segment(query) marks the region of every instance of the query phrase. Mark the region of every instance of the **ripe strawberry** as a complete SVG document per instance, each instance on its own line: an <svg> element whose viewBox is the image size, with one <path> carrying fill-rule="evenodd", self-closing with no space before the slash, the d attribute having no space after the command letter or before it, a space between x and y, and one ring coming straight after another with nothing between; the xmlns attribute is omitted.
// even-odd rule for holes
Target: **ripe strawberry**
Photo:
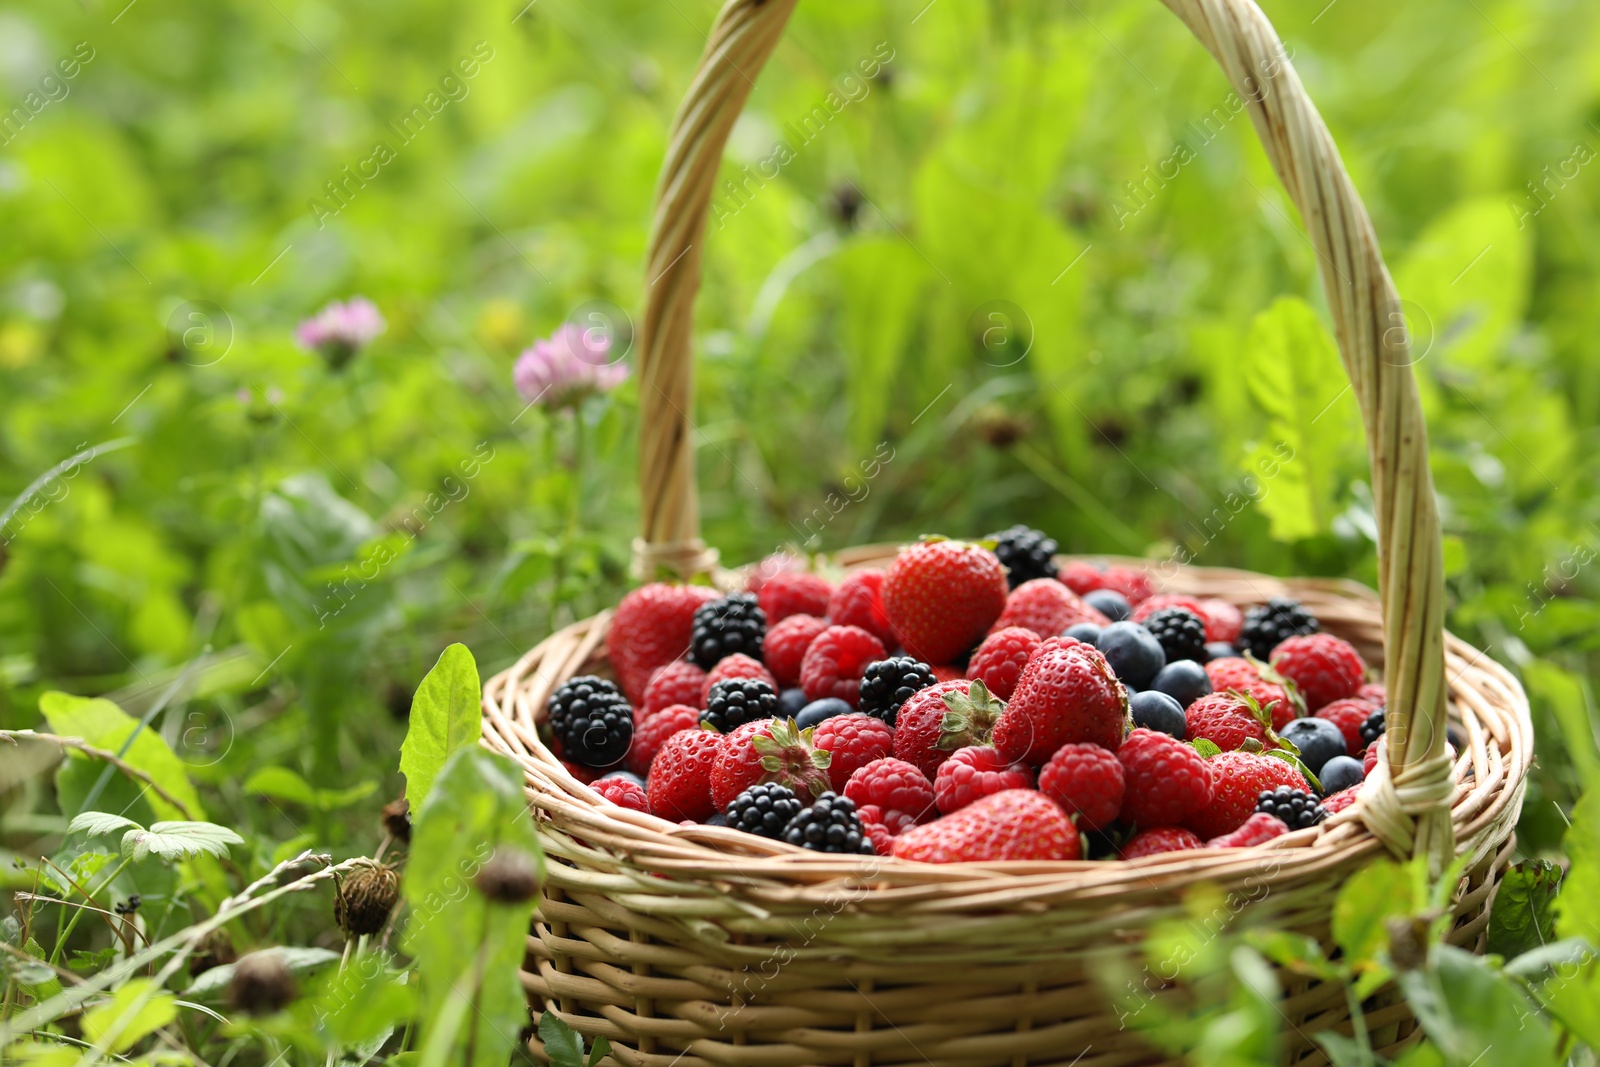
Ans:
<svg viewBox="0 0 1600 1067"><path fill-rule="evenodd" d="M875 760L851 773L843 794L857 805L858 812L865 820L868 807L881 813L880 819L895 835L919 822L927 821L937 816L934 787L922 770L904 761L890 756Z"/></svg>
<svg viewBox="0 0 1600 1067"><path fill-rule="evenodd" d="M1154 594L1154 586L1147 567L1143 566L1136 567L1117 564L1107 566L1102 579L1102 587L1114 590L1123 594L1130 604L1137 605Z"/></svg>
<svg viewBox="0 0 1600 1067"><path fill-rule="evenodd" d="M936 684L913 695L900 709L894 733L894 756L916 767L931 778L955 749L989 743L992 731L1006 706L991 695L981 681L955 680Z"/></svg>
<svg viewBox="0 0 1600 1067"><path fill-rule="evenodd" d="M888 649L898 644L884 609L881 593L884 580L884 571L876 569L865 569L852 572L840 582L829 599L826 616L832 625L855 626L875 635Z"/></svg>
<svg viewBox="0 0 1600 1067"><path fill-rule="evenodd" d="M894 839L893 853L896 857L924 862L939 863L1020 860L1068 860L1080 857L1080 841L1076 830L1058 806L1035 791L1017 789L991 794L948 816L910 830Z"/></svg>
<svg viewBox="0 0 1600 1067"><path fill-rule="evenodd" d="M1033 771L1025 764L1007 762L992 746L970 746L957 750L939 767L934 782L936 802L939 812L948 815L986 796L1006 790L1032 789L1034 785Z"/></svg>
<svg viewBox="0 0 1600 1067"><path fill-rule="evenodd" d="M1020 627L1007 627L994 630L982 643L969 662L967 673L968 677L984 681L990 692L1002 700L1010 700L1021 674L1029 659L1041 644L1041 637L1031 629Z"/></svg>
<svg viewBox="0 0 1600 1067"><path fill-rule="evenodd" d="M1215 777L1215 786L1211 802L1191 810L1181 822L1206 840L1229 833L1243 824L1256 809L1261 793L1282 786L1308 791L1310 787L1301 773L1290 762L1270 755L1240 751L1225 751L1207 761Z"/></svg>
<svg viewBox="0 0 1600 1067"><path fill-rule="evenodd" d="M1304 711L1304 704L1293 684L1279 675L1268 665L1252 658L1236 657L1225 657L1205 663L1205 670L1215 692L1238 692L1253 697L1259 705L1271 713L1273 730L1280 730Z"/></svg>
<svg viewBox="0 0 1600 1067"><path fill-rule="evenodd" d="M827 771L831 758L829 753L817 750L812 744L812 729L796 730L792 720L762 719L743 724L727 736L710 778L710 797L717 811L725 811L730 803L749 786L762 782L776 782L788 787L806 801L829 790L831 785Z"/></svg>
<svg viewBox="0 0 1600 1067"><path fill-rule="evenodd" d="M868 664L886 658L883 644L870 633L857 627L833 625L824 630L811 642L802 661L801 684L808 702L832 696L841 699L853 707L859 704L859 682Z"/></svg>
<svg viewBox="0 0 1600 1067"><path fill-rule="evenodd" d="M1288 832L1287 825L1274 816L1263 812L1258 812L1251 815L1237 828L1229 833L1212 838L1205 842L1206 848L1235 848L1256 846Z"/></svg>
<svg viewBox="0 0 1600 1067"><path fill-rule="evenodd" d="M1071 560L1059 569L1058 580L1067 586L1071 591L1080 596L1104 587L1104 573L1102 569L1086 561L1080 560Z"/></svg>
<svg viewBox="0 0 1600 1067"><path fill-rule="evenodd" d="M1128 696L1101 653L1089 645L1069 639L1052 638L1044 642L1025 667L1014 692L994 730L993 741L1000 753L1011 761L1024 761L1036 767L1044 763L1064 744L1078 742L1097 744L1114 752L1120 746L1128 723Z"/></svg>
<svg viewBox="0 0 1600 1067"><path fill-rule="evenodd" d="M864 833L871 842L875 853L882 856L891 855L893 841L896 834L885 822L885 813L878 807L871 805L858 805L856 813Z"/></svg>
<svg viewBox="0 0 1600 1067"><path fill-rule="evenodd" d="M828 773L833 791L844 793L849 780L855 771L890 754L893 744L893 730L882 719L858 713L828 718L815 727L812 742L817 749L831 753Z"/></svg>
<svg viewBox="0 0 1600 1067"><path fill-rule="evenodd" d="M687 660L676 660L654 670L645 690L642 712L645 719L665 708L676 705L704 706L701 702L706 688L705 684L706 672L697 665Z"/></svg>
<svg viewBox="0 0 1600 1067"><path fill-rule="evenodd" d="M883 583L882 600L891 628L906 651L926 663L944 663L957 659L978 643L1004 609L1009 591L1005 570L994 553L973 544L946 540L928 540L903 548L889 568Z"/></svg>
<svg viewBox="0 0 1600 1067"><path fill-rule="evenodd" d="M607 652L625 694L631 703L640 704L651 675L655 669L682 657L690 646L694 612L703 604L718 597L716 590L701 586L661 583L652 583L629 592L615 609L606 638Z"/></svg>
<svg viewBox="0 0 1600 1067"><path fill-rule="evenodd" d="M665 741L678 730L699 729L699 711L694 705L678 704L663 709L640 720L636 725L634 735L624 763L626 769L642 777L649 775L652 762Z"/></svg>
<svg viewBox="0 0 1600 1067"><path fill-rule="evenodd" d="M1114 753L1095 745L1069 744L1061 747L1039 771L1038 786L1041 793L1053 800L1070 816L1077 815L1075 822L1082 830L1103 830L1117 819L1124 800L1124 774L1122 764Z"/></svg>
<svg viewBox="0 0 1600 1067"><path fill-rule="evenodd" d="M1110 621L1099 611L1088 605L1058 580L1051 578L1037 578L1024 582L1011 592L1000 616L988 630L991 635L1006 628L1019 627L1033 631L1040 639L1057 636L1076 623L1087 622L1099 626L1109 625Z"/></svg>
<svg viewBox="0 0 1600 1067"><path fill-rule="evenodd" d="M1325 705L1315 712L1316 717L1329 720L1339 727L1345 738L1347 750L1351 755L1361 751L1366 747L1361 734L1362 728L1375 709L1369 702L1356 698L1343 698Z"/></svg>
<svg viewBox="0 0 1600 1067"><path fill-rule="evenodd" d="M1205 845L1193 832L1177 827L1157 827L1139 832L1120 849L1120 859L1131 860L1167 852L1201 848Z"/></svg>
<svg viewBox="0 0 1600 1067"><path fill-rule="evenodd" d="M1119 819L1141 829L1178 825L1189 814L1208 805L1214 794L1214 775L1207 761L1191 747L1168 735L1143 728L1135 728L1116 754L1123 767L1125 787Z"/></svg>
<svg viewBox="0 0 1600 1067"><path fill-rule="evenodd" d="M650 811L668 820L702 822L717 811L710 794L713 770L728 740L711 730L684 729L673 734L665 740L651 765L646 790Z"/></svg>
<svg viewBox="0 0 1600 1067"><path fill-rule="evenodd" d="M1206 624L1206 636L1208 642L1223 642L1231 644L1239 638L1242 631L1243 613L1237 606L1228 601L1218 598L1205 598L1200 601L1200 606L1205 610L1202 616Z"/></svg>
<svg viewBox="0 0 1600 1067"><path fill-rule="evenodd" d="M645 788L631 780L623 778L603 778L593 783L592 788L610 802L629 809L648 813L650 809Z"/></svg>
<svg viewBox="0 0 1600 1067"><path fill-rule="evenodd" d="M1356 695L1364 680L1365 664L1354 646L1328 632L1287 637L1272 652L1271 665L1282 675L1292 680L1305 699L1307 709L1314 713L1332 701Z"/></svg>
<svg viewBox="0 0 1600 1067"><path fill-rule="evenodd" d="M1356 802L1359 791L1361 787L1357 785L1330 795L1322 799L1321 803L1323 808L1330 816L1347 808Z"/></svg>
<svg viewBox="0 0 1600 1067"><path fill-rule="evenodd" d="M751 679L766 682L776 693L779 688L773 676L761 662L743 653L734 653L723 658L706 674L700 696L700 707L706 707L712 687L719 682L732 679Z"/></svg>
<svg viewBox="0 0 1600 1067"><path fill-rule="evenodd" d="M792 614L769 629L765 637L763 657L765 664L782 688L799 686L804 656L812 641L830 625L825 619L805 614Z"/></svg>
<svg viewBox="0 0 1600 1067"><path fill-rule="evenodd" d="M1380 683L1365 683L1359 689L1356 694L1359 698L1368 700L1378 706L1387 706L1386 688Z"/></svg>
<svg viewBox="0 0 1600 1067"><path fill-rule="evenodd" d="M1212 693L1195 700L1185 712L1186 728L1185 740L1192 741L1203 738L1225 751L1237 750L1250 741L1265 743L1267 735L1266 727L1256 716L1245 699L1233 693Z"/></svg>
<svg viewBox="0 0 1600 1067"><path fill-rule="evenodd" d="M762 583L758 593L758 606L764 611L769 626L793 615L804 614L821 617L826 614L833 589L832 585L819 575L802 571L783 571L773 575Z"/></svg>

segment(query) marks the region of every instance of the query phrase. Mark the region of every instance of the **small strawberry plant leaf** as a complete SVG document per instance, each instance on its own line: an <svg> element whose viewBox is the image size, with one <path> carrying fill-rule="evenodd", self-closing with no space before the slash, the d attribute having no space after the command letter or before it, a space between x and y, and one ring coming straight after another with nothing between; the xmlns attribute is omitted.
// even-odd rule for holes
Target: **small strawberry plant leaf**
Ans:
<svg viewBox="0 0 1600 1067"><path fill-rule="evenodd" d="M207 822L175 821L157 822L147 830L138 828L128 830L121 842L122 855L136 862L142 862L152 854L169 861L187 859L204 854L225 857L228 853L228 845L244 844L243 838L231 829Z"/></svg>
<svg viewBox="0 0 1600 1067"><path fill-rule="evenodd" d="M100 810L129 811L147 818L201 818L206 812L182 762L161 736L108 699L79 697L62 692L48 692L39 698L39 707L53 733L80 738L94 746L119 754L125 763L141 771L185 807L183 812L141 782L121 776L109 765L70 752L56 772L58 799L63 811Z"/></svg>
<svg viewBox="0 0 1600 1067"><path fill-rule="evenodd" d="M1187 743L1204 758L1209 759L1220 754L1222 750L1217 744L1209 739L1201 737Z"/></svg>
<svg viewBox="0 0 1600 1067"><path fill-rule="evenodd" d="M553 1067L585 1067L584 1046L583 1037L552 1012L547 1011L542 1014L538 1029L539 1038Z"/></svg>
<svg viewBox="0 0 1600 1067"><path fill-rule="evenodd" d="M1600 898L1600 792L1590 791L1581 798L1571 813L1569 826L1563 838L1563 848L1570 861L1564 887L1556 906L1557 928L1563 937L1581 937L1593 944L1600 945L1600 915L1593 903Z"/></svg>
<svg viewBox="0 0 1600 1067"><path fill-rule="evenodd" d="M611 1047L607 1038L603 1036L597 1036L588 1056L587 1067L595 1067L610 1054Z"/></svg>
<svg viewBox="0 0 1600 1067"><path fill-rule="evenodd" d="M73 818L68 827L68 833L82 832L89 836L100 836L131 828L142 829L138 822L120 815L92 811L82 813Z"/></svg>
<svg viewBox="0 0 1600 1067"><path fill-rule="evenodd" d="M1321 783L1317 777L1301 759L1297 749L1292 743L1279 738L1277 743L1283 747L1264 749L1262 754L1288 763L1297 769L1307 781L1320 794L1322 790Z"/></svg>
<svg viewBox="0 0 1600 1067"><path fill-rule="evenodd" d="M1380 859L1359 870L1345 881L1335 901L1332 914L1332 933L1337 944L1344 950L1346 963L1353 968L1373 962L1388 943L1386 922L1390 917L1409 915L1420 902L1415 901L1412 881L1406 869L1388 859Z"/></svg>
<svg viewBox="0 0 1600 1067"><path fill-rule="evenodd" d="M476 743L481 733L481 687L475 660L466 646L458 643L447 647L419 686L412 703L407 733L401 747L400 769L406 780L406 793L414 813L420 809L434 780L452 753L463 747Z"/></svg>
<svg viewBox="0 0 1600 1067"><path fill-rule="evenodd" d="M1512 959L1554 940L1554 910L1564 872L1559 866L1546 860L1525 860L1514 865L1505 872L1492 909L1487 934L1488 952Z"/></svg>
<svg viewBox="0 0 1600 1067"><path fill-rule="evenodd" d="M1515 1064L1519 1067L1556 1067L1555 1044L1548 1024L1515 981L1497 970L1491 962L1450 944L1433 945L1427 967L1399 972L1395 978L1428 1038L1443 1051L1447 1063L1464 1065L1483 1059L1486 1049L1497 1064Z"/></svg>
<svg viewBox="0 0 1600 1067"><path fill-rule="evenodd" d="M122 1052L131 1048L146 1036L174 1021L177 1017L176 998L165 990L151 991L156 988L153 979L135 977L122 986L110 999L85 1013L82 1024L85 1038L96 1044L103 1042L112 1052Z"/></svg>

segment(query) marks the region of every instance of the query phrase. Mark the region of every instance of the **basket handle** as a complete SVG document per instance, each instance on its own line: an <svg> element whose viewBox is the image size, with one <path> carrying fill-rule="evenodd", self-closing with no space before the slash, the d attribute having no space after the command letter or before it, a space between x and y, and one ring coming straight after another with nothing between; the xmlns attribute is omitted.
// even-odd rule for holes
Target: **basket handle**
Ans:
<svg viewBox="0 0 1600 1067"><path fill-rule="evenodd" d="M1378 551L1388 694L1387 763L1368 778L1359 811L1368 828L1396 855L1427 854L1439 869L1453 851L1451 764L1446 754L1442 555L1440 532L1423 423L1400 302L1369 219L1321 116L1311 103L1271 24L1252 0L1164 0L1215 58L1242 99L1279 178L1294 201L1316 250L1336 336L1365 423L1379 531ZM685 574L707 570L717 558L700 538L692 433L692 312L699 285L706 218L726 140L798 0L728 0L716 20L693 81L673 121L647 252L645 303L639 331L641 537L635 540L635 566L644 575L666 568Z"/></svg>

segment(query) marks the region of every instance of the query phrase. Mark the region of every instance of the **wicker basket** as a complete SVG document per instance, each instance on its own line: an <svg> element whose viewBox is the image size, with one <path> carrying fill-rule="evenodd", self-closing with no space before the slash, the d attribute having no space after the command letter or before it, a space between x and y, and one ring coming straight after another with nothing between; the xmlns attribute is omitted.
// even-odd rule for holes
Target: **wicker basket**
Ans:
<svg viewBox="0 0 1600 1067"><path fill-rule="evenodd" d="M1255 849L1186 851L1133 861L939 865L815 854L727 829L681 826L611 805L574 779L539 741L536 726L552 688L580 671L603 670L607 612L557 632L485 686L485 743L520 761L551 865L529 943L524 981L537 1014L551 1010L580 1033L609 1038L616 1062L647 1065L1136 1064L1163 1062L1127 1025L1095 967L1106 951L1126 951L1153 922L1181 915L1184 891L1207 882L1230 894L1230 907L1327 940L1329 901L1343 879L1380 854L1426 855L1439 870L1453 853L1469 857L1451 940L1481 948L1490 899L1510 853L1533 742L1525 695L1509 673L1445 631L1439 525L1406 334L1372 227L1329 136L1267 20L1251 0L1165 0L1220 63L1240 96L1317 249L1338 342L1365 420L1379 525L1380 596L1350 583L1279 579L1238 571L1184 567L1163 588L1250 604L1288 592L1383 669L1389 696L1388 760L1365 783L1358 803L1324 824ZM710 571L716 559L699 538L690 432L690 328L707 209L726 137L797 0L731 0L721 12L670 140L647 262L647 302L640 329L642 537L634 544L641 570ZM1309 1035L1350 1026L1344 989L1283 974L1288 1062L1325 1063ZM1367 1018L1377 1045L1395 1050L1416 1037L1406 1005L1382 994ZM845 567L887 564L894 546L866 546L839 555ZM1453 762L1444 750L1447 716L1467 741Z"/></svg>

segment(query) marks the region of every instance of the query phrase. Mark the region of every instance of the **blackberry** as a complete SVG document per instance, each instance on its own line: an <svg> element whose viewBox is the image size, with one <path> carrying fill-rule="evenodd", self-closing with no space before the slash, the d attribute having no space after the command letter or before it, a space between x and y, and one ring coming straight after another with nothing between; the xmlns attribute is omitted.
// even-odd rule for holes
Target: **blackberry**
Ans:
<svg viewBox="0 0 1600 1067"><path fill-rule="evenodd" d="M736 593L704 604L694 612L690 652L690 659L708 671L729 654L743 653L757 660L762 659L767 620L754 594Z"/></svg>
<svg viewBox="0 0 1600 1067"><path fill-rule="evenodd" d="M1153 613L1142 623L1161 645L1169 664L1182 660L1201 661L1205 656L1205 630L1203 620L1193 612L1181 607L1164 608Z"/></svg>
<svg viewBox="0 0 1600 1067"><path fill-rule="evenodd" d="M1025 581L1037 578L1055 578L1059 572L1052 556L1058 551L1058 542L1039 531L1020 524L1006 530L988 535L986 539L996 541L994 551L1007 572L1009 586L1014 589Z"/></svg>
<svg viewBox="0 0 1600 1067"><path fill-rule="evenodd" d="M727 823L729 827L774 840L782 840L787 825L805 810L805 805L790 788L781 784L771 783L753 785L742 792L730 804L726 813Z"/></svg>
<svg viewBox="0 0 1600 1067"><path fill-rule="evenodd" d="M821 852L850 854L875 854L870 840L865 834L853 802L830 791L820 795L812 805L790 819L783 831L781 839L792 845Z"/></svg>
<svg viewBox="0 0 1600 1067"><path fill-rule="evenodd" d="M1234 643L1243 651L1247 651L1262 661L1269 661L1272 650L1282 641L1291 636L1311 634L1320 631L1320 623L1315 616L1305 609L1296 598L1273 597L1264 605L1250 608L1246 613L1239 639Z"/></svg>
<svg viewBox="0 0 1600 1067"><path fill-rule="evenodd" d="M633 710L614 682L591 675L572 678L556 690L546 703L551 731L560 742L564 758L587 767L602 768L618 763L627 753L633 738Z"/></svg>
<svg viewBox="0 0 1600 1067"><path fill-rule="evenodd" d="M767 682L757 679L734 678L720 681L712 686L707 697L707 706L699 715L700 724L714 727L719 733L727 734L748 722L775 717L779 709L778 695Z"/></svg>
<svg viewBox="0 0 1600 1067"><path fill-rule="evenodd" d="M899 708L915 693L936 683L930 666L910 656L901 656L873 662L866 667L859 686L859 711L879 719L894 727Z"/></svg>
<svg viewBox="0 0 1600 1067"><path fill-rule="evenodd" d="M1304 829L1322 822L1327 816L1327 812L1315 797L1303 790L1293 789L1287 786L1280 786L1273 790L1262 791L1256 810L1274 816L1287 825L1291 831Z"/></svg>
<svg viewBox="0 0 1600 1067"><path fill-rule="evenodd" d="M1365 723L1361 726L1360 735L1364 744L1370 746L1373 742L1386 733L1386 706L1381 706L1369 716Z"/></svg>

